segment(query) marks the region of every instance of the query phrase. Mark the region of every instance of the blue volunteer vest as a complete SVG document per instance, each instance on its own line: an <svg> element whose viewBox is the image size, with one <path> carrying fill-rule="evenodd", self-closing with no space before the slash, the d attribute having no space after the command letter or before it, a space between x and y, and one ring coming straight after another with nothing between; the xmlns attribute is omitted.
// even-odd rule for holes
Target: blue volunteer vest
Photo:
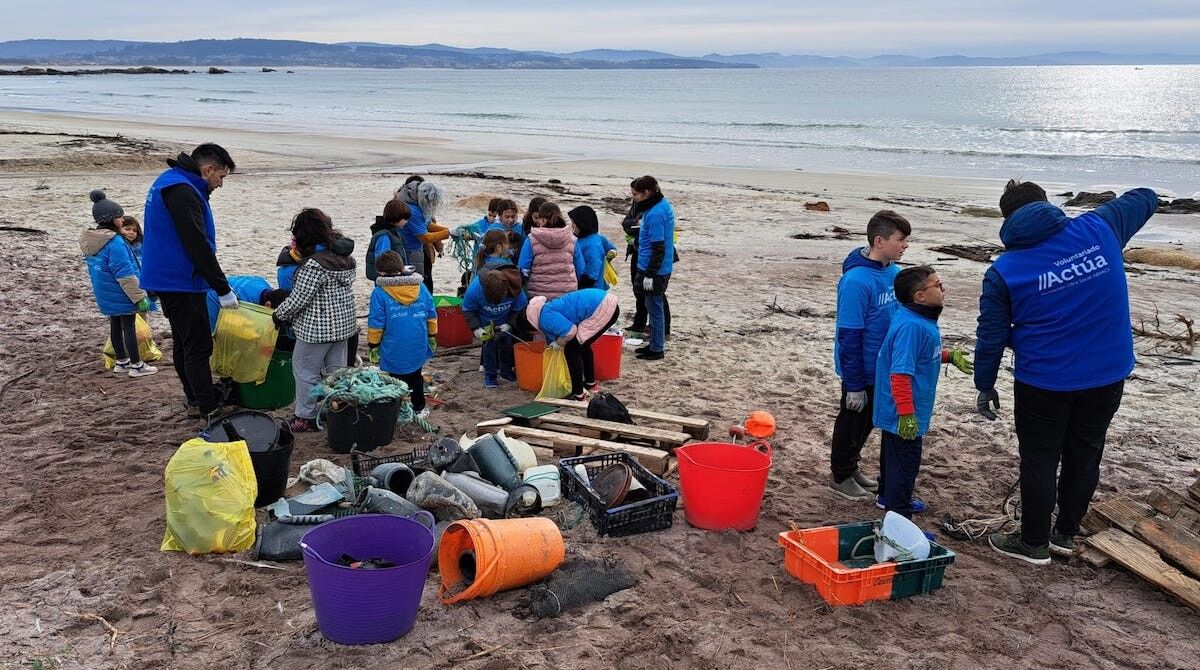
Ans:
<svg viewBox="0 0 1200 670"><path fill-rule="evenodd" d="M1069 391L1100 387L1126 378L1135 366L1127 286L1120 243L1106 221L1090 211L1072 220L1063 230L1031 248L1005 251L993 265L1004 280L1009 292L1013 325L1010 344L1015 356L1014 377L1019 381L1046 390Z"/></svg>
<svg viewBox="0 0 1200 670"><path fill-rule="evenodd" d="M172 292L203 293L212 287L197 273L194 265L187 254L176 231L173 220L162 199L162 189L179 184L187 184L195 190L202 204L206 238L211 249L216 252L214 217L207 197L207 184L199 175L174 166L159 176L149 189L145 203L143 228L144 234L141 286L147 291L158 292Z"/></svg>

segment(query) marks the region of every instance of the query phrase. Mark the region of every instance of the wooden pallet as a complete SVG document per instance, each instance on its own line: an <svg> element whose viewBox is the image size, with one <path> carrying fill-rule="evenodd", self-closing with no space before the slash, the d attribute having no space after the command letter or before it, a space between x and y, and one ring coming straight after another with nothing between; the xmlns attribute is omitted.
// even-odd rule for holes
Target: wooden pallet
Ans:
<svg viewBox="0 0 1200 670"><path fill-rule="evenodd" d="M1164 562L1157 551L1148 545L1119 529L1110 528L1087 539L1089 545L1111 557L1114 561L1151 583L1175 596L1196 610L1200 610L1200 581L1191 578Z"/></svg>
<svg viewBox="0 0 1200 670"><path fill-rule="evenodd" d="M511 419L506 418L481 422L476 427L477 434L494 433L504 430L505 434L537 446L545 447L553 450L557 456L568 457L603 452L623 452L632 455L644 466L656 475L665 475L673 460L667 451L584 436L537 428L514 425Z"/></svg>
<svg viewBox="0 0 1200 670"><path fill-rule="evenodd" d="M534 418L525 420L514 419L514 423L521 424L527 421L531 427L573 433L585 436L615 441L636 441L666 451L670 451L693 438L687 433L589 418L564 412L555 412Z"/></svg>
<svg viewBox="0 0 1200 670"><path fill-rule="evenodd" d="M678 426L682 432L686 433L694 439L703 440L709 437L712 423L707 420L674 415L635 408L627 408L631 417L648 421ZM587 411L587 402L562 399L555 399L539 398L537 402L558 407Z"/></svg>

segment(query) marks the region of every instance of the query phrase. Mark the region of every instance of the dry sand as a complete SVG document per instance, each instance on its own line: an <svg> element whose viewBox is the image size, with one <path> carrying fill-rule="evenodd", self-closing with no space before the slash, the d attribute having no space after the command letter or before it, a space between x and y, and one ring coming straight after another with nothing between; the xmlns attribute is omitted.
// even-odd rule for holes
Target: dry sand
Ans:
<svg viewBox="0 0 1200 670"><path fill-rule="evenodd" d="M949 289L942 329L948 345L970 348L983 264L932 252L935 245L995 243L999 220L958 215L963 206L993 207L1001 184L988 181L749 171L609 162L513 163L485 170L496 178L438 175L451 203L482 193L552 197L567 207L589 202L601 213L601 230L621 247L619 220L631 175L658 175L680 218L682 259L670 295L676 322L667 360L649 365L626 355L622 377L608 388L630 405L711 418L717 434L755 408L773 411L781 428L759 527L751 533L709 533L689 528L680 513L669 531L618 539L600 539L586 523L565 532L569 555L618 559L640 576L640 585L583 610L535 624L516 618L519 590L447 609L437 602L431 576L416 628L404 638L386 646L351 648L330 644L318 633L301 564L276 571L157 551L163 530L162 471L174 449L198 428L181 409L178 382L167 360L156 377L133 381L104 372L98 352L108 330L94 306L76 239L90 221L87 191L98 186L136 215L162 154L209 137L232 149L240 169L213 198L225 271L274 276L273 262L292 214L304 206L323 207L346 233L366 244L368 225L412 165L483 163L497 158L430 140L378 142L5 115L0 128L67 135L0 135L0 224L43 228L45 236L0 231L0 382L8 415L0 426L0 473L9 510L0 527L0 658L5 667L128 668L724 668L1012 668L1196 668L1197 616L1120 568L1095 570L1074 560L1039 569L1001 558L985 546L941 538L959 554L941 590L929 596L834 609L784 571L776 534L788 528L877 518L874 507L842 500L826 490L828 446L839 386L831 365L834 299L840 264L874 210L893 206L916 227L906 262L935 264ZM1198 366L1142 354L1111 430L1098 498L1188 483L1200 452ZM921 522L928 529L943 517L992 517L1017 476L1010 374L1001 374L1002 419L990 424L974 414L971 380L953 370L943 381L917 492L932 508ZM429 365L445 403L432 417L451 436L529 397L516 389L483 390L475 353L440 355ZM1140 266L1129 274L1135 320L1200 313L1197 272ZM1194 243L1198 217L1161 216L1145 232L1162 243ZM301 435L293 463L329 456L321 435ZM452 291L458 271L447 258L435 267L438 285ZM480 212L453 206L440 220L453 225L475 220ZM152 323L169 358L166 321L156 314ZM1183 356L1145 339L1138 351ZM385 450L402 452L414 441L408 433ZM803 203L828 201L829 213L805 211ZM616 291L629 310L627 276ZM873 473L874 437L863 466ZM134 141L78 137L117 134ZM364 313L367 284L356 285Z"/></svg>

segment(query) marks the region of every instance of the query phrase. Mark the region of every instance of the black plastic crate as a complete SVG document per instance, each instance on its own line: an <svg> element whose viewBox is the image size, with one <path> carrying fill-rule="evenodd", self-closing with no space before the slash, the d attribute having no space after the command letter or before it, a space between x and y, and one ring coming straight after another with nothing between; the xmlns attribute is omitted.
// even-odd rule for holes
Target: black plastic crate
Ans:
<svg viewBox="0 0 1200 670"><path fill-rule="evenodd" d="M679 495L677 490L664 480L652 474L633 457L625 453L607 453L603 454L560 459L559 463L560 475L564 496L577 502L587 509L589 517L599 534L617 537L671 528ZM632 468L633 476L651 493L651 498L606 510L603 501L575 472L575 466L581 464L585 466L589 479L604 468L622 462Z"/></svg>
<svg viewBox="0 0 1200 670"><path fill-rule="evenodd" d="M387 456L369 456L362 452L357 451L351 452L352 466L353 473L360 477L367 477L374 468L384 463L402 463L412 468L420 467L427 461L428 453L428 448L416 448L406 453Z"/></svg>

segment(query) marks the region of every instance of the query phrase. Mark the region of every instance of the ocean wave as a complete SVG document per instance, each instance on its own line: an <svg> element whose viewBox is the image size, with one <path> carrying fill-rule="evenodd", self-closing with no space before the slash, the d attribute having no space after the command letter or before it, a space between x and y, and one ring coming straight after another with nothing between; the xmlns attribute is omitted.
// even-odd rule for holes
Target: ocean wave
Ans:
<svg viewBox="0 0 1200 670"><path fill-rule="evenodd" d="M252 90L230 90L228 91L220 91L228 94L258 94L260 91Z"/></svg>
<svg viewBox="0 0 1200 670"><path fill-rule="evenodd" d="M860 123L797 123L775 122L699 122L689 121L686 125L714 126L719 127L737 127L771 129L865 129L873 126Z"/></svg>
<svg viewBox="0 0 1200 670"><path fill-rule="evenodd" d="M146 99L169 99L169 96L160 95L147 93L143 94L132 94L112 92L103 92L98 95L106 97L120 97Z"/></svg>
<svg viewBox="0 0 1200 670"><path fill-rule="evenodd" d="M472 112L467 113L447 113L444 115L449 116L465 118L482 119L511 120L524 119L529 117L520 114L506 113Z"/></svg>
<svg viewBox="0 0 1200 670"><path fill-rule="evenodd" d="M220 98L208 97L200 97L202 98L197 98L196 102L207 103L215 103L219 104L236 103L243 102L235 99Z"/></svg>
<svg viewBox="0 0 1200 670"><path fill-rule="evenodd" d="M1013 133L1077 134L1114 135L1169 135L1200 134L1200 129L1166 130L1138 129L1096 129L1074 128L1046 127L1017 128L1013 127L1002 127L995 129L1000 132Z"/></svg>

